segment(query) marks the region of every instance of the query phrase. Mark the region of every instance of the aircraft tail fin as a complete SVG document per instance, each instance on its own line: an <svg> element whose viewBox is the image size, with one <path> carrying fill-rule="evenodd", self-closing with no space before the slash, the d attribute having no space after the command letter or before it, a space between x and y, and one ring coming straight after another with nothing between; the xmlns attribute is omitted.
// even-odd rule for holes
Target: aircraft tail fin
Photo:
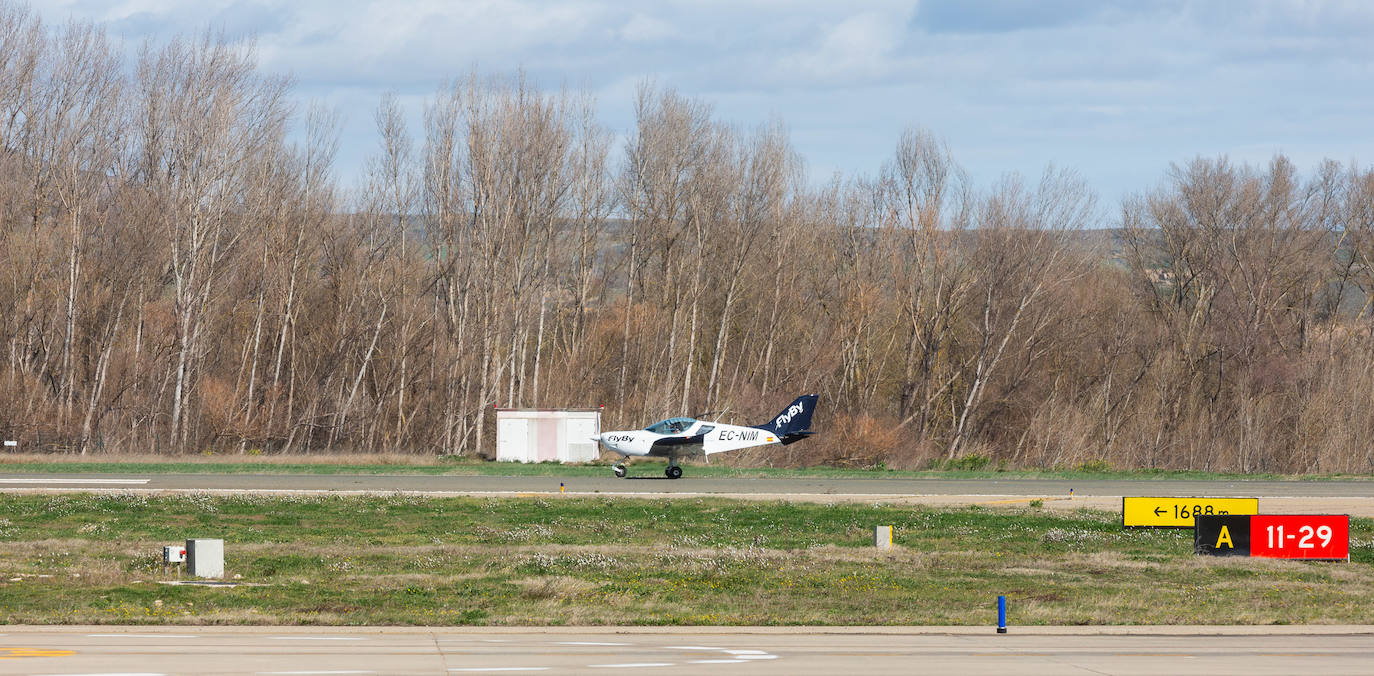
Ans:
<svg viewBox="0 0 1374 676"><path fill-rule="evenodd" d="M758 427L776 434L784 444L791 443L811 434L809 430L818 398L818 394L808 394L799 397L767 423Z"/></svg>

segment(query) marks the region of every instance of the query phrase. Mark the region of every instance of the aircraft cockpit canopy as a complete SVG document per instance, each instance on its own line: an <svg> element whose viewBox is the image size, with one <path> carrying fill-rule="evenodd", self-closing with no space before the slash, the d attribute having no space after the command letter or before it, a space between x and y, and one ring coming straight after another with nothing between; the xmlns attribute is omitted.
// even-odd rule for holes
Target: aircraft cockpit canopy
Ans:
<svg viewBox="0 0 1374 676"><path fill-rule="evenodd" d="M688 430L696 421L694 418L679 417L663 420L644 429L659 434L679 434Z"/></svg>

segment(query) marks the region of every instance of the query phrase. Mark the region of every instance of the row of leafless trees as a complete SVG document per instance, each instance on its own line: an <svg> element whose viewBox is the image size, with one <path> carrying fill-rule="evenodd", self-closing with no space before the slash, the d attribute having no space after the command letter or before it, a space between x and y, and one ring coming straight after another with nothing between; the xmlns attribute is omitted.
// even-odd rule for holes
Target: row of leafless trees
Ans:
<svg viewBox="0 0 1374 676"><path fill-rule="evenodd" d="M635 99L636 123L619 147L584 93L541 91L523 78L470 76L444 84L425 104L422 129L409 129L396 100L384 97L375 112L379 141L361 188L343 193L330 173L339 125L328 111L293 109L289 81L258 72L251 49L210 35L146 47L130 63L99 26L75 23L49 30L21 6L0 5L0 435L45 449L75 452L314 452L491 453L492 406L604 407L607 427L639 425L661 416L712 411L727 419L761 419L804 390L822 393L821 435L806 443L742 456L741 462L918 465L947 460L1031 466L1111 465L1254 471L1373 471L1374 395L1374 172L1327 162L1305 177L1281 156L1262 169L1202 159L1174 168L1159 186L1105 215L1083 183L1064 171L975 188L936 136L913 129L876 174L811 185L781 122L743 130L717 120L707 104L647 85Z"/></svg>

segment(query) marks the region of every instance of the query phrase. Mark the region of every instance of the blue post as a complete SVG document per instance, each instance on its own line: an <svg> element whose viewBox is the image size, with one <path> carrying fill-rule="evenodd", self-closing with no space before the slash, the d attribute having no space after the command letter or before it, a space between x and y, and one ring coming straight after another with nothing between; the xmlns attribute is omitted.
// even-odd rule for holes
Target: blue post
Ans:
<svg viewBox="0 0 1374 676"><path fill-rule="evenodd" d="M998 620L997 633L1002 634L1007 633L1006 614L1006 597L1002 595L998 595Z"/></svg>

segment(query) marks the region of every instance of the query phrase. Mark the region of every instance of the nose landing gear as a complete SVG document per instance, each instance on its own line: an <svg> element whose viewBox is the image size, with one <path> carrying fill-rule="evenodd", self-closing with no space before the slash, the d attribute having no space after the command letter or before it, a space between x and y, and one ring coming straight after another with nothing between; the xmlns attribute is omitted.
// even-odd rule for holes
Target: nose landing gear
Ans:
<svg viewBox="0 0 1374 676"><path fill-rule="evenodd" d="M625 478L627 474L627 470L624 464L620 463L615 463L612 468L614 473L617 478Z"/></svg>

